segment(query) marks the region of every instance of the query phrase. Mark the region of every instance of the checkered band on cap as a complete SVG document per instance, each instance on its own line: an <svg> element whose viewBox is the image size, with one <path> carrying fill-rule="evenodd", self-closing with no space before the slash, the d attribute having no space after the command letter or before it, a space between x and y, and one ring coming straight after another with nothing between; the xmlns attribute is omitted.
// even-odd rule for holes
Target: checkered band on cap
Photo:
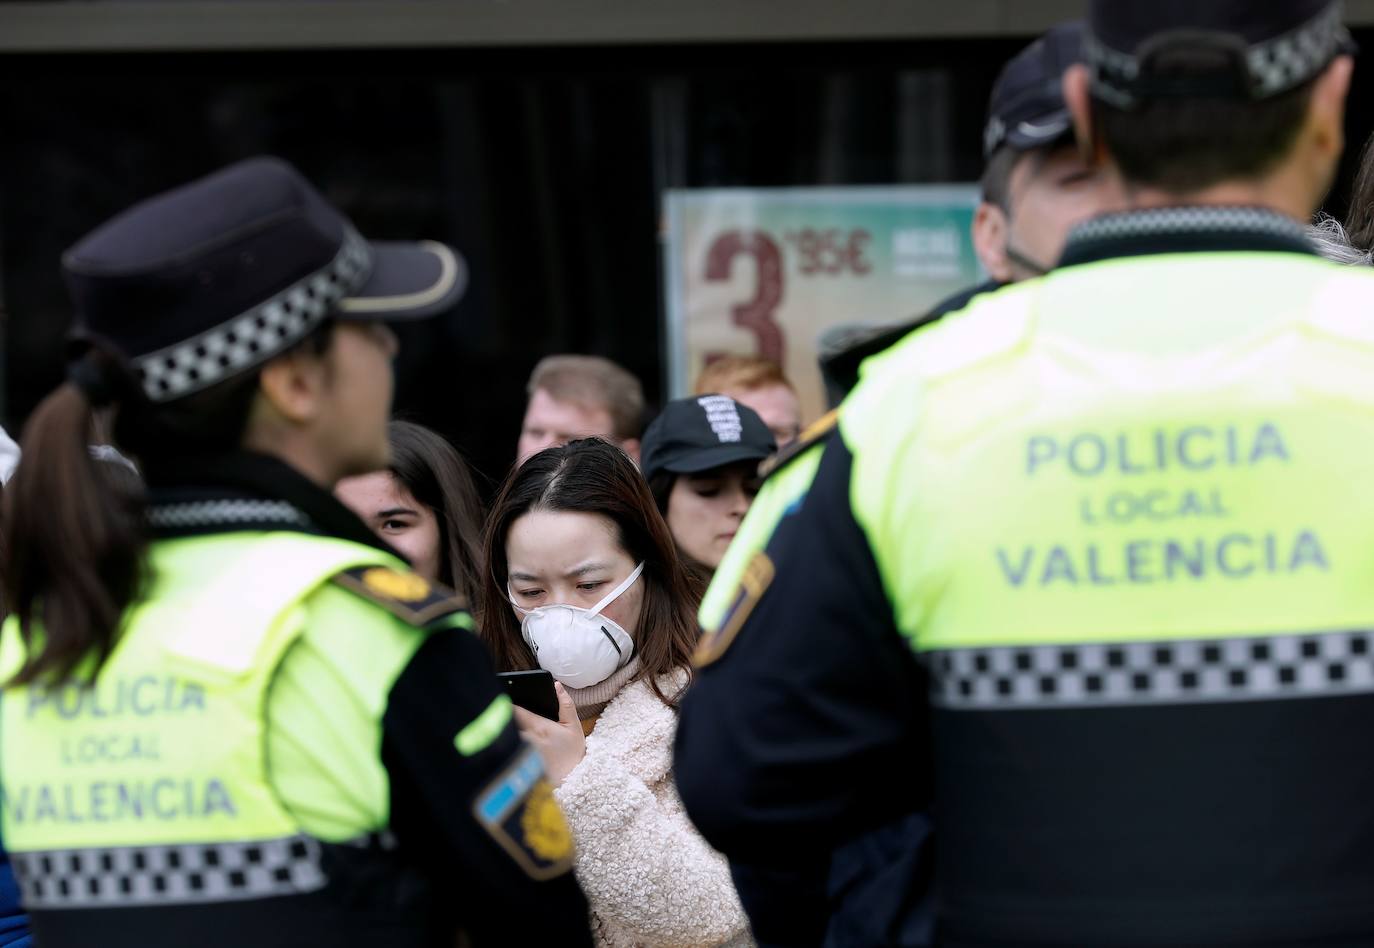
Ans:
<svg viewBox="0 0 1374 948"><path fill-rule="evenodd" d="M1343 3L1334 2L1312 20L1279 37L1249 46L1243 55L1251 99L1262 99L1281 94L1313 78L1338 54L1350 46L1350 36L1343 23ZM1140 104L1142 97L1138 90L1143 71L1141 60L1134 55L1108 47L1089 31L1084 35L1084 56L1091 71L1093 95L1105 102L1122 109L1130 109Z"/></svg>
<svg viewBox="0 0 1374 948"><path fill-rule="evenodd" d="M305 836L255 841L205 844L154 845L10 853L24 906L32 910L152 906L243 900L304 894L324 888L329 881L321 865L322 847L318 840Z"/></svg>
<svg viewBox="0 0 1374 948"><path fill-rule="evenodd" d="M1127 110L1138 104L1138 98L1130 91L1139 78L1140 64L1134 57L1111 48L1100 42L1091 31L1086 31L1083 40L1084 58L1091 75L1091 88L1094 96L1112 106Z"/></svg>
<svg viewBox="0 0 1374 948"><path fill-rule="evenodd" d="M924 657L931 672L932 704L952 710L1022 710L1131 705L1168 705L1322 697L1374 693L1374 631L1362 630L1236 638L1175 640L942 650Z"/></svg>
<svg viewBox="0 0 1374 948"><path fill-rule="evenodd" d="M1266 98L1296 87L1314 76L1351 42L1343 21L1343 3L1333 3L1320 15L1308 23L1274 40L1251 47L1247 54L1247 64L1254 86L1252 93L1256 98Z"/></svg>
<svg viewBox="0 0 1374 948"><path fill-rule="evenodd" d="M153 402L164 402L190 395L261 363L306 337L341 300L357 291L366 281L373 265L370 246L350 227L335 258L327 265L250 310L192 338L132 360L146 394Z"/></svg>

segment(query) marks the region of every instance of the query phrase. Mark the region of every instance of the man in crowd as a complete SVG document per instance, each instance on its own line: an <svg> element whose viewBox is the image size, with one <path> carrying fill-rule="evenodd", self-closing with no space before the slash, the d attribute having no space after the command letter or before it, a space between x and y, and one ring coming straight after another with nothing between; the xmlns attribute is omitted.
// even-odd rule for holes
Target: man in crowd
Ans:
<svg viewBox="0 0 1374 948"><path fill-rule="evenodd" d="M518 444L518 464L546 448L586 437L601 437L616 443L638 463L639 440L644 424L645 403L641 383L629 372L608 359L582 355L554 355L541 360L532 373L527 388L529 399Z"/></svg>
<svg viewBox="0 0 1374 948"><path fill-rule="evenodd" d="M1053 275L976 299L961 316L915 334L871 364L846 403L806 495L748 567L722 622L707 632L698 678L682 707L676 773L686 809L712 845L743 862L786 867L903 814L933 808L941 840L937 871L941 939L959 945L1369 944L1374 941L1374 819L1366 790L1374 775L1364 738L1374 721L1373 512L1357 472L1374 465L1374 273L1322 262L1302 230L1338 167L1352 63L1339 3L1329 0L1092 2L1085 49L1088 65L1070 68L1063 85L1086 158L1125 186L1129 211L1095 218L1074 231Z"/></svg>
<svg viewBox="0 0 1374 948"><path fill-rule="evenodd" d="M785 447L797 439L801 431L801 408L795 389L775 361L756 356L729 356L708 364L698 377L695 389L697 395L721 394L752 409L759 415L772 433L779 448Z"/></svg>
<svg viewBox="0 0 1374 948"><path fill-rule="evenodd" d="M1061 91L1062 74L1082 58L1082 23L1074 22L1057 26L1009 61L994 84L984 135L985 168L981 180L982 197L972 224L973 247L990 280L950 297L918 319L879 331L821 358L821 368L835 405L856 384L863 359L885 350L916 329L966 305L976 295L1048 272L1058 259L1071 229L1091 216L1119 205L1116 183L1090 164L1074 145L1070 116Z"/></svg>
<svg viewBox="0 0 1374 948"><path fill-rule="evenodd" d="M888 349L913 332L966 305L974 298L1031 275L1032 260L1056 260L1072 227L1093 215L1117 208L1122 202L1119 183L1093 166L1074 144L1071 119L1061 89L1064 70L1082 61L1083 24L1076 22L1059 25L1018 53L1001 71L993 89L983 144L989 158L982 182L984 199L974 217L974 245L993 279L948 299L917 321L880 332L821 361L828 390L842 398L857 383L861 361ZM784 512L791 509L810 484L824 443L834 428L834 415L828 415L809 428L765 470L768 480L705 599L700 617L704 628L717 627L750 558L761 549Z"/></svg>

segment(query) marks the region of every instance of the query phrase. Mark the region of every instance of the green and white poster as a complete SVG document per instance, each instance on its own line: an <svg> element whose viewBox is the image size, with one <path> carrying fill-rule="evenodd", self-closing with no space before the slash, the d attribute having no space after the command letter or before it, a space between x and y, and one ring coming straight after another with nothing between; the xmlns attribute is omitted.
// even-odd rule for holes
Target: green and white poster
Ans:
<svg viewBox="0 0 1374 948"><path fill-rule="evenodd" d="M798 389L807 421L823 412L824 398L817 362L821 334L836 327L862 325L877 327L914 319L944 298L982 279L969 232L979 190L973 185L689 190L667 192L665 201L669 390L673 398L690 394L696 376L709 361L724 355L761 355L779 362Z"/></svg>

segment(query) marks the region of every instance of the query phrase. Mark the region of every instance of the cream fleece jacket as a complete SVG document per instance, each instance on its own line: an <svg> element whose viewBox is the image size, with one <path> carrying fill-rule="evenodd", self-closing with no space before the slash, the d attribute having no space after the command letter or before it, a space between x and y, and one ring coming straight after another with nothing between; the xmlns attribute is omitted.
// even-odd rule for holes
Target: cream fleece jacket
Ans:
<svg viewBox="0 0 1374 948"><path fill-rule="evenodd" d="M752 945L747 920L733 886L725 857L711 849L689 822L671 779L672 747L678 716L655 695L646 680L627 685L607 704L587 742L586 755L554 793L569 822L576 847L575 873L589 901L596 941L609 948L648 946L667 948ZM681 683L665 677L661 685L671 697Z"/></svg>

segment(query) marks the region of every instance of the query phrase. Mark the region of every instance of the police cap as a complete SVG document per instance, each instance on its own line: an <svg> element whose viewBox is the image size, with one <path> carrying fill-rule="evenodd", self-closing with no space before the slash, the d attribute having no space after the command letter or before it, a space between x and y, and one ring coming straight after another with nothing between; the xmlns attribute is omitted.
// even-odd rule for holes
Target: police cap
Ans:
<svg viewBox="0 0 1374 948"><path fill-rule="evenodd" d="M148 398L161 403L192 394L255 367L303 339L328 318L343 320L406 320L432 315L452 305L465 289L466 269L456 252L438 243L388 243L368 241L291 166L278 158L249 159L133 206L86 236L63 256L63 270L76 309L72 339L78 354L94 345L128 362Z"/></svg>
<svg viewBox="0 0 1374 948"><path fill-rule="evenodd" d="M1082 62L1083 24L1076 21L1057 26L1020 52L1007 63L996 80L991 96L984 136L984 154L987 158L1004 145L1018 151L1025 151L1053 144L1070 137L1072 121L1062 93L1062 76L1070 66Z"/></svg>
<svg viewBox="0 0 1374 948"><path fill-rule="evenodd" d="M1092 0L1083 51L1092 74L1092 94L1103 102L1122 109L1133 109L1147 101L1169 98L1247 98L1257 100L1279 95L1315 78L1337 55L1353 51L1353 43L1342 22L1343 4L1333 0ZM1157 67L1160 55L1184 50L1216 58L1216 69L1172 76Z"/></svg>

